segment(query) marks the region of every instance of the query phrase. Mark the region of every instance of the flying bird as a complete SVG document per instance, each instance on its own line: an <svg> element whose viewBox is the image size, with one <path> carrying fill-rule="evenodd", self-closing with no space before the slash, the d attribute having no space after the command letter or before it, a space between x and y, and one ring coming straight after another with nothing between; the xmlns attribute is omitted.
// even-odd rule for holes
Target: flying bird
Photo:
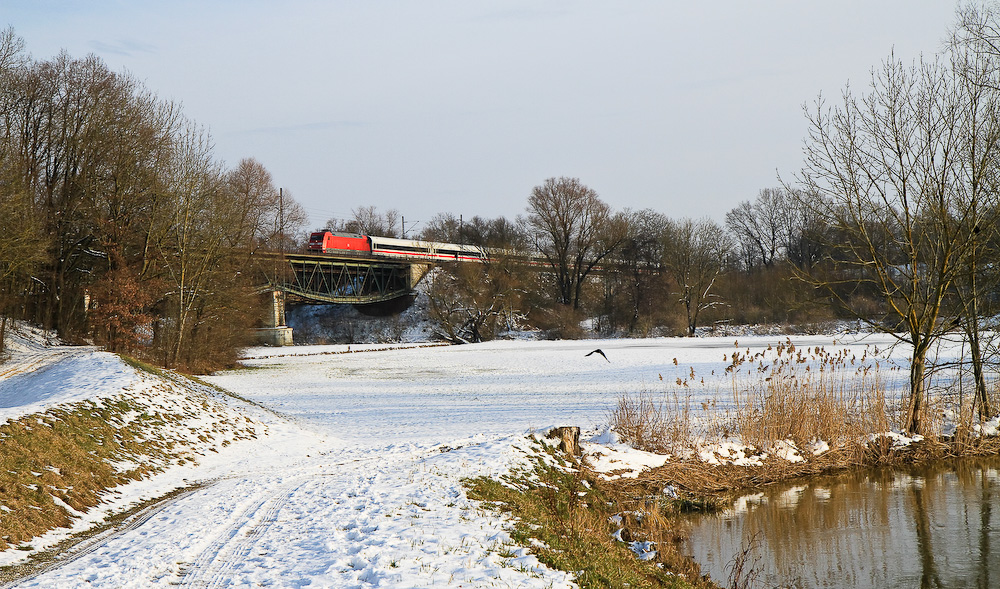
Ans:
<svg viewBox="0 0 1000 589"><path fill-rule="evenodd" d="M602 356L606 361L610 362L604 352L600 349L596 349L592 351L585 355L585 357L588 357L596 353Z"/></svg>

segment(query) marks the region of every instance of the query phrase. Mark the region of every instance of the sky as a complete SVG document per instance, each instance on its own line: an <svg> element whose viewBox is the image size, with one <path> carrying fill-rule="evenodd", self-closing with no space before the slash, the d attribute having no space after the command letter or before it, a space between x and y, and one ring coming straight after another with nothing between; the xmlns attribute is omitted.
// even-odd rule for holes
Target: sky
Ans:
<svg viewBox="0 0 1000 589"><path fill-rule="evenodd" d="M490 217L523 215L531 189L551 177L577 177L616 210L652 208L675 219L709 217L722 222L726 212L764 189L795 178L807 129L803 108L821 94L835 101L848 83L855 92L865 89L872 69L892 53L907 62L939 52L957 6L948 0L737 1L681 2L666 0L595 1L341 0L87 0L0 0L0 25L12 26L35 58L46 60L65 48L74 58L96 53L115 71L126 70L162 99L181 103L186 116L211 131L217 158L233 168L243 157L257 158L308 213L312 229L333 217L346 218L359 205L398 210L416 232L437 213Z"/></svg>

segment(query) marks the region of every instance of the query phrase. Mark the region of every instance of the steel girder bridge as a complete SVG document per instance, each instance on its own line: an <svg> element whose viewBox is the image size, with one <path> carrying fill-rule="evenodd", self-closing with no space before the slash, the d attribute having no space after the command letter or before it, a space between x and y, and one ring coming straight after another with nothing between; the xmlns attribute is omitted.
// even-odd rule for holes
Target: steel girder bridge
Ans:
<svg viewBox="0 0 1000 589"><path fill-rule="evenodd" d="M429 268L429 264L364 257L356 257L307 254L264 254L267 258L263 264L267 276L268 288L310 301L323 303L368 304L387 301L412 294L413 289Z"/></svg>

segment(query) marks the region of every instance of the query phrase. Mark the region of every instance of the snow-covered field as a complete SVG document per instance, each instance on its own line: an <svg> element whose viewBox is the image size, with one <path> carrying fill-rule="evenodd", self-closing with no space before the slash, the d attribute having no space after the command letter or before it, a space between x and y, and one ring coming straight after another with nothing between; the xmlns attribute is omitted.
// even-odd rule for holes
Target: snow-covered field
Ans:
<svg viewBox="0 0 1000 589"><path fill-rule="evenodd" d="M166 505L140 525L114 535L63 566L21 583L22 587L430 587L572 587L572 575L543 568L526 549L510 546L503 520L464 497L462 477L502 474L524 455L525 433L557 425L577 425L597 435L622 394L675 391L677 378L690 382L682 391L696 403L711 400L727 405L730 377L724 370L734 350L757 352L786 340L776 336L735 338L502 342L450 347L384 346L323 346L249 349L245 368L206 379L290 417L291 421L254 409L254 418L269 424L270 436L234 445L194 466L175 469L135 486L146 495L202 479L209 484ZM0 407L16 413L15 405L33 408L80 396L75 386L54 394L44 392L59 384L50 379L33 383L23 375L17 388L0 385ZM866 346L887 350L890 340L882 336L791 337L797 348L847 349L861 358ZM88 375L91 382L109 371L101 352L88 351L86 356L73 355L41 372L72 382L65 370ZM139 378L118 363L119 379ZM107 383L111 388L129 386L116 379ZM93 368L71 363L89 358ZM585 355L598 347L608 356ZM891 352L898 360L907 351Z"/></svg>
<svg viewBox="0 0 1000 589"><path fill-rule="evenodd" d="M506 434L555 425L576 425L586 429L601 428L622 394L678 392L696 404L712 398L722 405L729 404L732 375L725 373L725 358L737 350L756 352L785 341L784 336L735 338L681 338L562 341L497 341L474 345L386 350L386 346L370 346L371 351L346 346L322 346L249 349L246 364L254 369L215 376L210 381L318 426L346 441L372 443L382 440L448 442L448 436L460 438L477 434ZM892 341L885 336L794 337L797 348L849 349L860 358L865 350L886 350ZM906 349L898 348L893 357L905 359ZM689 380L689 386L678 388L676 379ZM586 353L601 348L607 358Z"/></svg>

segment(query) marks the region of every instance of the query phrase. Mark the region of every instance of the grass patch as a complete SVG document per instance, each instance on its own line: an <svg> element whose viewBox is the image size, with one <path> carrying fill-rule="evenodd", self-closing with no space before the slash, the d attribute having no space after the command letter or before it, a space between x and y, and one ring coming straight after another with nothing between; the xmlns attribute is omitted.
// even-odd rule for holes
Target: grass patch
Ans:
<svg viewBox="0 0 1000 589"><path fill-rule="evenodd" d="M194 375L186 374L180 377L177 373L165 370L129 356L120 355L121 359L129 365L136 369L159 377L165 380L173 381L185 387L190 381L221 394L238 400L247 404L252 405L279 416L278 412L259 403L219 386L204 380ZM241 367L233 370L255 370L255 367ZM276 367L266 367L272 369Z"/></svg>
<svg viewBox="0 0 1000 589"><path fill-rule="evenodd" d="M583 588L613 588L666 587L670 588L717 587L712 582L701 577L698 564L678 552L679 537L675 531L676 517L686 505L660 497L635 497L623 494L586 470L567 462L549 447L539 442L538 453L530 469L513 472L499 480L481 477L465 481L470 497L516 517L511 537L519 545L528 546L540 561L553 569L576 572L576 582ZM630 542L653 542L657 554L650 560L640 560L629 547Z"/></svg>
<svg viewBox="0 0 1000 589"><path fill-rule="evenodd" d="M164 369L147 363L130 356L119 354L120 359L130 366L137 370L151 374L166 379L170 379L169 374Z"/></svg>
<svg viewBox="0 0 1000 589"><path fill-rule="evenodd" d="M159 391L163 395L127 394L63 405L3 423L0 427L0 550L27 545L29 541L55 528L69 527L77 516L97 506L109 489L150 476L172 465L197 461L198 455L236 440L255 437L254 424L238 416L225 414L202 394L190 394L159 382L143 392Z"/></svg>
<svg viewBox="0 0 1000 589"><path fill-rule="evenodd" d="M0 428L0 549L17 546L51 529L70 525L73 511L84 512L98 504L102 493L109 488L141 478L156 470L155 459L162 459L169 452L163 444L143 439L148 430L162 425L171 417L161 414L151 414L124 400L104 400L81 403L70 409L60 407L5 423ZM154 460L136 460L140 455Z"/></svg>

